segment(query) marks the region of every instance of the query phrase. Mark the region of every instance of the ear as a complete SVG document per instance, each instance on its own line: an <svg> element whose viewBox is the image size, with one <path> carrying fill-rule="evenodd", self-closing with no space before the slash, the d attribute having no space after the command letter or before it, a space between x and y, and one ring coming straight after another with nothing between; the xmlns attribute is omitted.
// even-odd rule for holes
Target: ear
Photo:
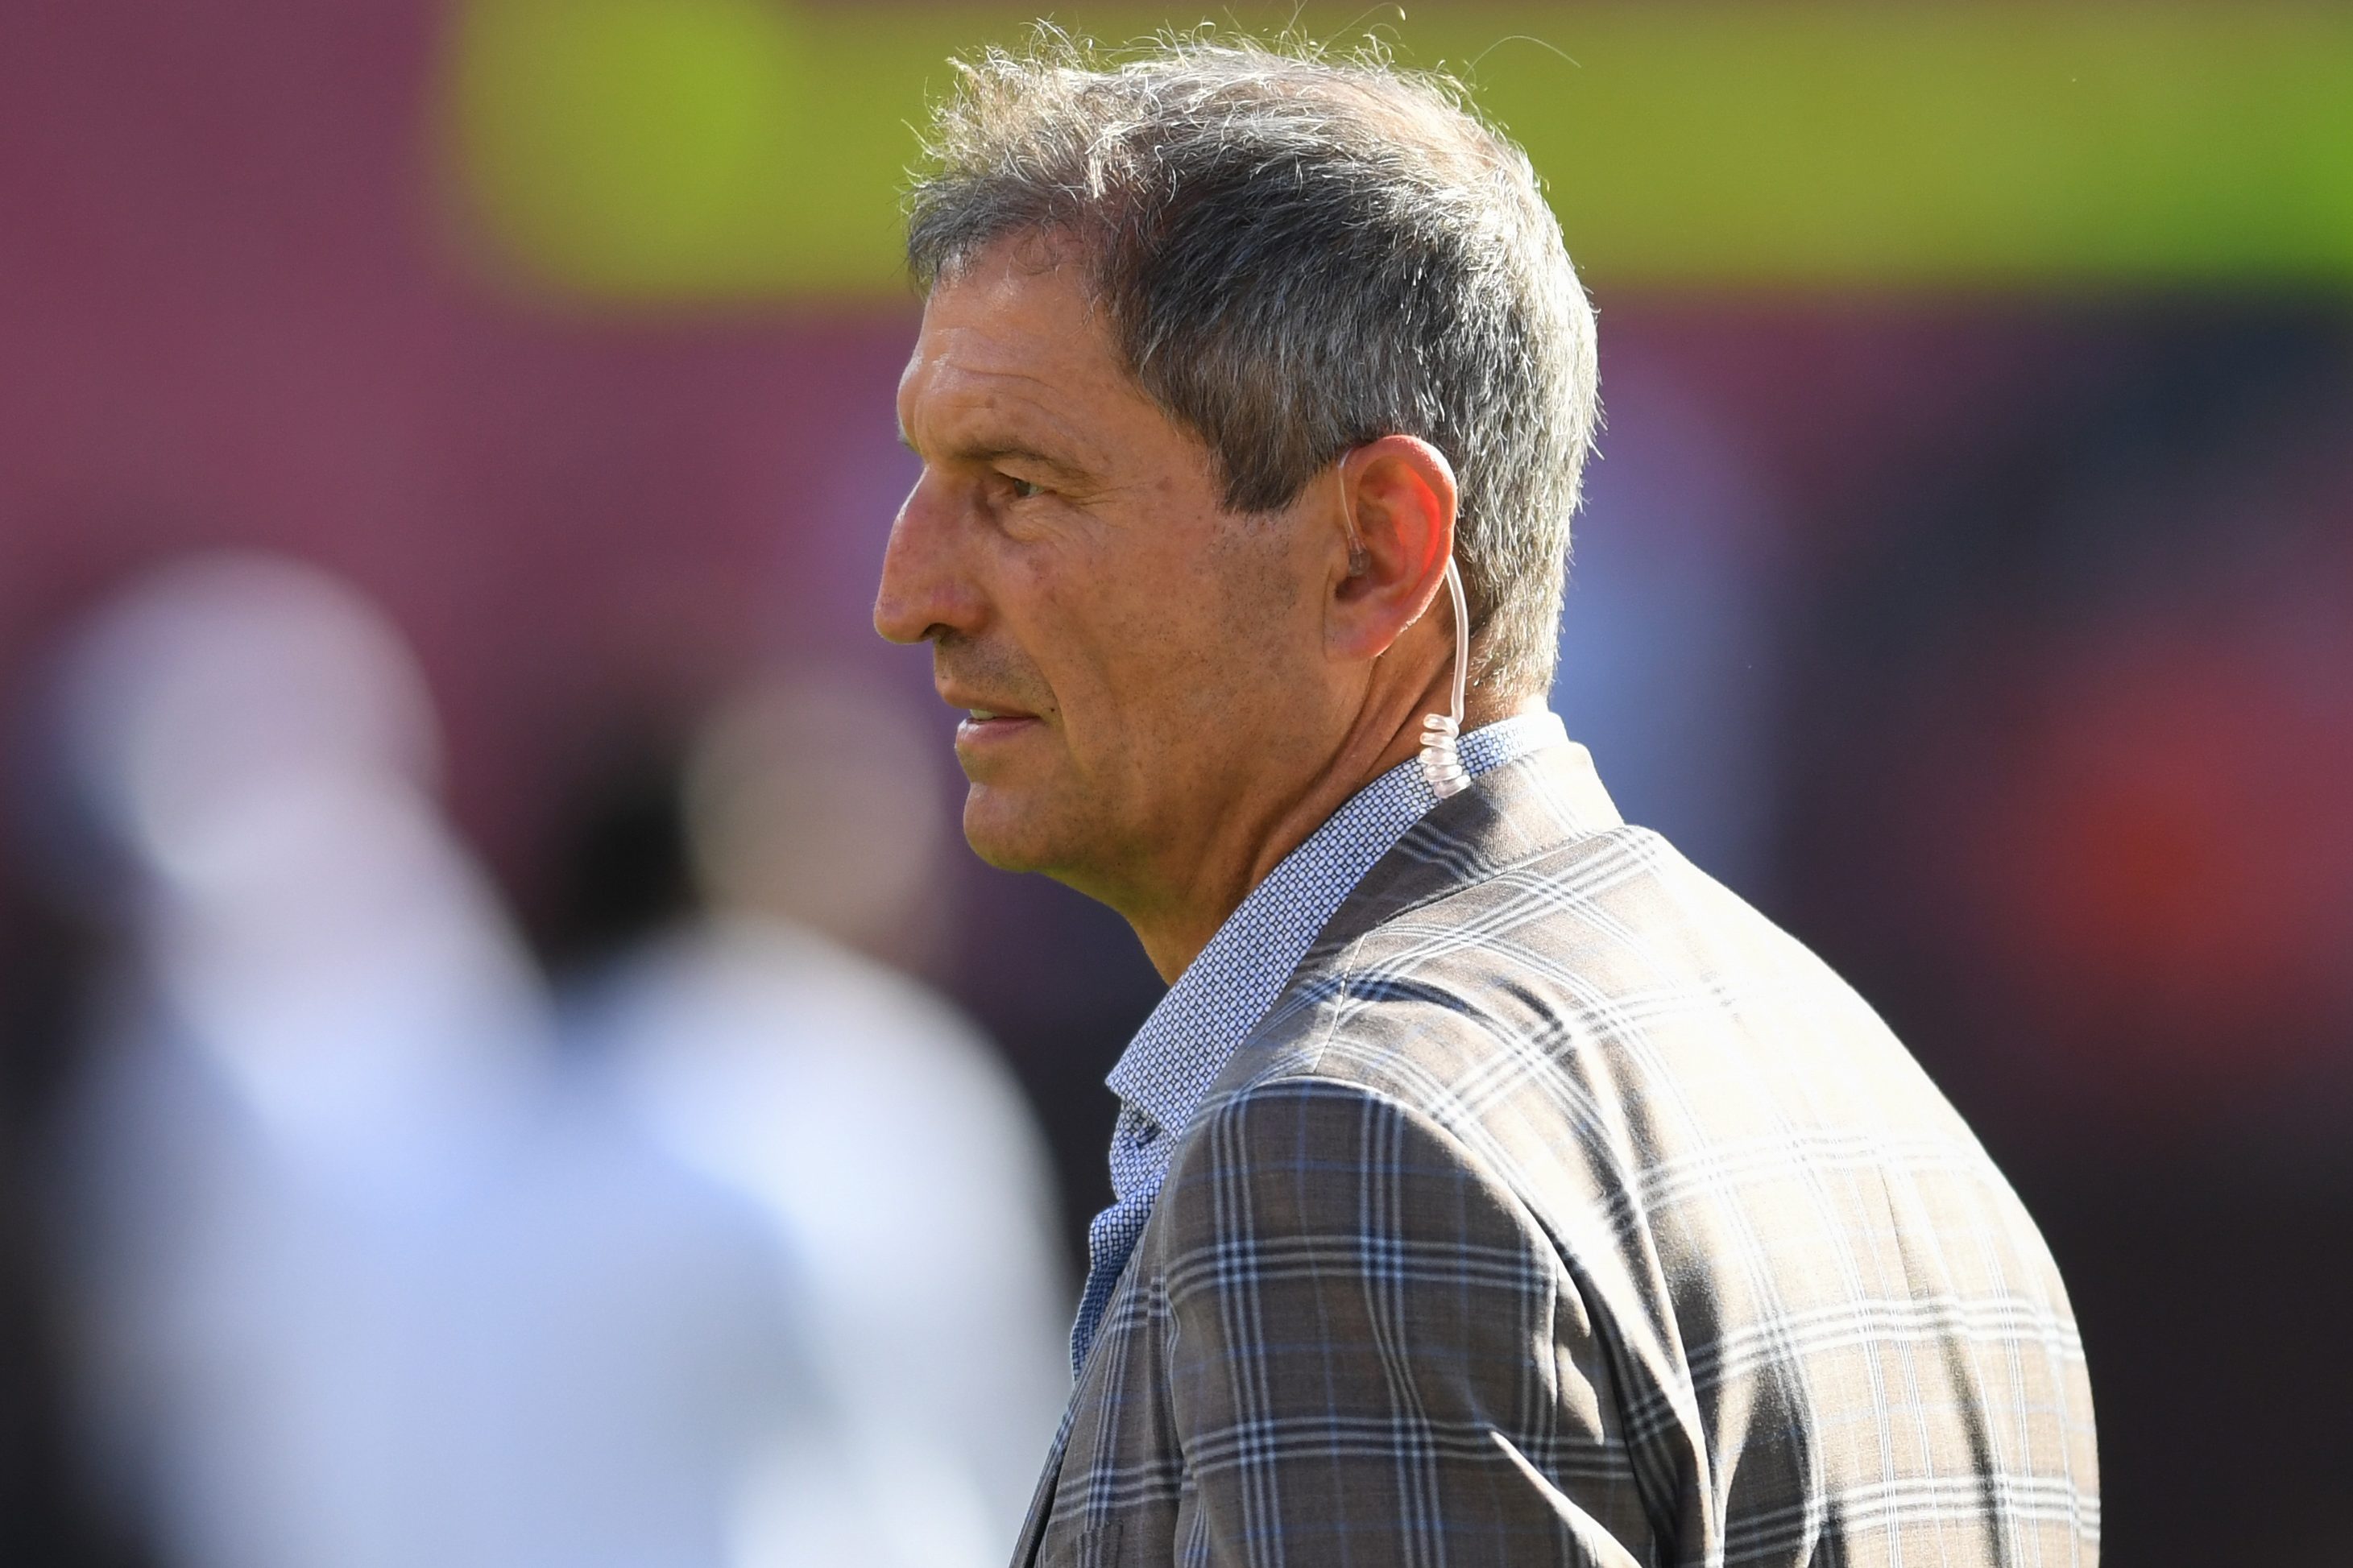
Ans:
<svg viewBox="0 0 2353 1568"><path fill-rule="evenodd" d="M1367 662L1381 656L1426 613L1443 587L1445 568L1452 552L1458 498L1454 474L1443 453L1419 438L1394 434L1353 448L1339 462L1340 528L1325 619L1327 648L1336 659Z"/></svg>

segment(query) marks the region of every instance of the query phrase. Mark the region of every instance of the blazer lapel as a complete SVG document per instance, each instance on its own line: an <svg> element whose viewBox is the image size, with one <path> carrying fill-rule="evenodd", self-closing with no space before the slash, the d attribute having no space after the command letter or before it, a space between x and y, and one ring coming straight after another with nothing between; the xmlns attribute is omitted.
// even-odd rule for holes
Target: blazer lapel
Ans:
<svg viewBox="0 0 2353 1568"><path fill-rule="evenodd" d="M1034 1568L1052 1508L1071 1424L1071 1415L1068 1410L1052 1444L1041 1477L1016 1544L1010 1568ZM1075 1409L1075 1391L1071 1410Z"/></svg>
<svg viewBox="0 0 2353 1568"><path fill-rule="evenodd" d="M1436 805L1370 869L1318 935L1266 1017L1280 1018L1306 988L1327 974L1357 939L1404 912L1571 841L1624 825L1582 745L1571 742L1550 746L1482 773L1464 791ZM1201 1100L1206 1109L1248 1080L1262 1063L1255 1035L1236 1049Z"/></svg>
<svg viewBox="0 0 2353 1568"><path fill-rule="evenodd" d="M1293 977L1292 984L1330 963L1363 934L1408 910L1575 839L1624 825L1582 744L1568 742L1549 746L1479 775L1470 788L1436 805L1370 869L1324 928Z"/></svg>
<svg viewBox="0 0 2353 1568"><path fill-rule="evenodd" d="M1142 1246L1134 1247L1116 1280L1050 1449L1040 1479L1016 1544L1011 1568L1033 1568L1052 1515L1060 1477L1075 1425L1106 1354L1105 1342L1129 1292L1135 1288Z"/></svg>

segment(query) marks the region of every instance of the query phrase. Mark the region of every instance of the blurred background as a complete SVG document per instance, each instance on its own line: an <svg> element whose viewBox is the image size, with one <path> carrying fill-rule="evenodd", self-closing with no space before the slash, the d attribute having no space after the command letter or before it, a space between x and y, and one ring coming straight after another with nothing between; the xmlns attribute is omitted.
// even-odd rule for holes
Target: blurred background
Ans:
<svg viewBox="0 0 2353 1568"><path fill-rule="evenodd" d="M894 268L895 185L947 55L1023 27L1004 5L760 0L23 1L0 9L0 1562L81 1565L995 1563L1068 1384L1060 1353L1084 1218L1107 1199L1108 1068L1160 987L1117 920L1059 888L981 868L956 839L957 778L924 658L876 640L867 613L888 520L913 476L891 409L918 310ZM2083 1323L2098 1401L2111 1562L2345 1563L2353 1308L2353 10L2309 5L1934 6L1467 5L1298 18L1459 72L1535 156L1601 310L1607 434L1577 540L1556 703L1621 802L1827 955L1891 1019L2010 1171L2057 1250ZM1198 17L1131 9L1065 18L1110 38Z"/></svg>

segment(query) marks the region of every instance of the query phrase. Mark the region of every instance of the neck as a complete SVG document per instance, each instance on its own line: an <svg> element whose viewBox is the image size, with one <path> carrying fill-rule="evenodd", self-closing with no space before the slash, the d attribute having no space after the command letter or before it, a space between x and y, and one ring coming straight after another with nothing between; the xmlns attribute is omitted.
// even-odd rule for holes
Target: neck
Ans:
<svg viewBox="0 0 2353 1568"><path fill-rule="evenodd" d="M1405 703L1368 704L1327 762L1272 809L1198 858L1191 877L1159 899L1124 902L1121 909L1164 982L1173 984L1252 890L1352 796L1398 763L1413 759L1419 751L1422 716L1446 710L1451 694L1440 682ZM1467 698L1463 731L1544 708L1541 695L1503 697L1473 690Z"/></svg>

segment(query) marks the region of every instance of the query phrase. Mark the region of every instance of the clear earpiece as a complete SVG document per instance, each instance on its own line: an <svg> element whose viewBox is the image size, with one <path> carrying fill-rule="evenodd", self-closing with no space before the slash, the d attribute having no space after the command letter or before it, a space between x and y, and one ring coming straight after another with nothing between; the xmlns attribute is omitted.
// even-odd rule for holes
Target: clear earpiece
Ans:
<svg viewBox="0 0 2353 1568"><path fill-rule="evenodd" d="M1469 650L1467 603L1458 567L1451 554L1445 568L1445 579L1451 596L1455 640L1451 710L1446 714L1426 715L1419 761L1428 785L1441 800L1465 790L1472 781L1459 755L1460 731L1465 710ZM1343 461L1339 470L1341 510L1349 550L1349 576L1360 576L1368 569L1369 558L1356 530Z"/></svg>
<svg viewBox="0 0 2353 1568"><path fill-rule="evenodd" d="M1467 788L1471 781L1459 755L1459 741L1465 707L1469 648L1467 605L1458 567L1451 555L1444 573L1451 601L1455 642L1451 711L1446 714L1431 713L1425 718L1419 760L1423 774L1433 794L1442 800Z"/></svg>

